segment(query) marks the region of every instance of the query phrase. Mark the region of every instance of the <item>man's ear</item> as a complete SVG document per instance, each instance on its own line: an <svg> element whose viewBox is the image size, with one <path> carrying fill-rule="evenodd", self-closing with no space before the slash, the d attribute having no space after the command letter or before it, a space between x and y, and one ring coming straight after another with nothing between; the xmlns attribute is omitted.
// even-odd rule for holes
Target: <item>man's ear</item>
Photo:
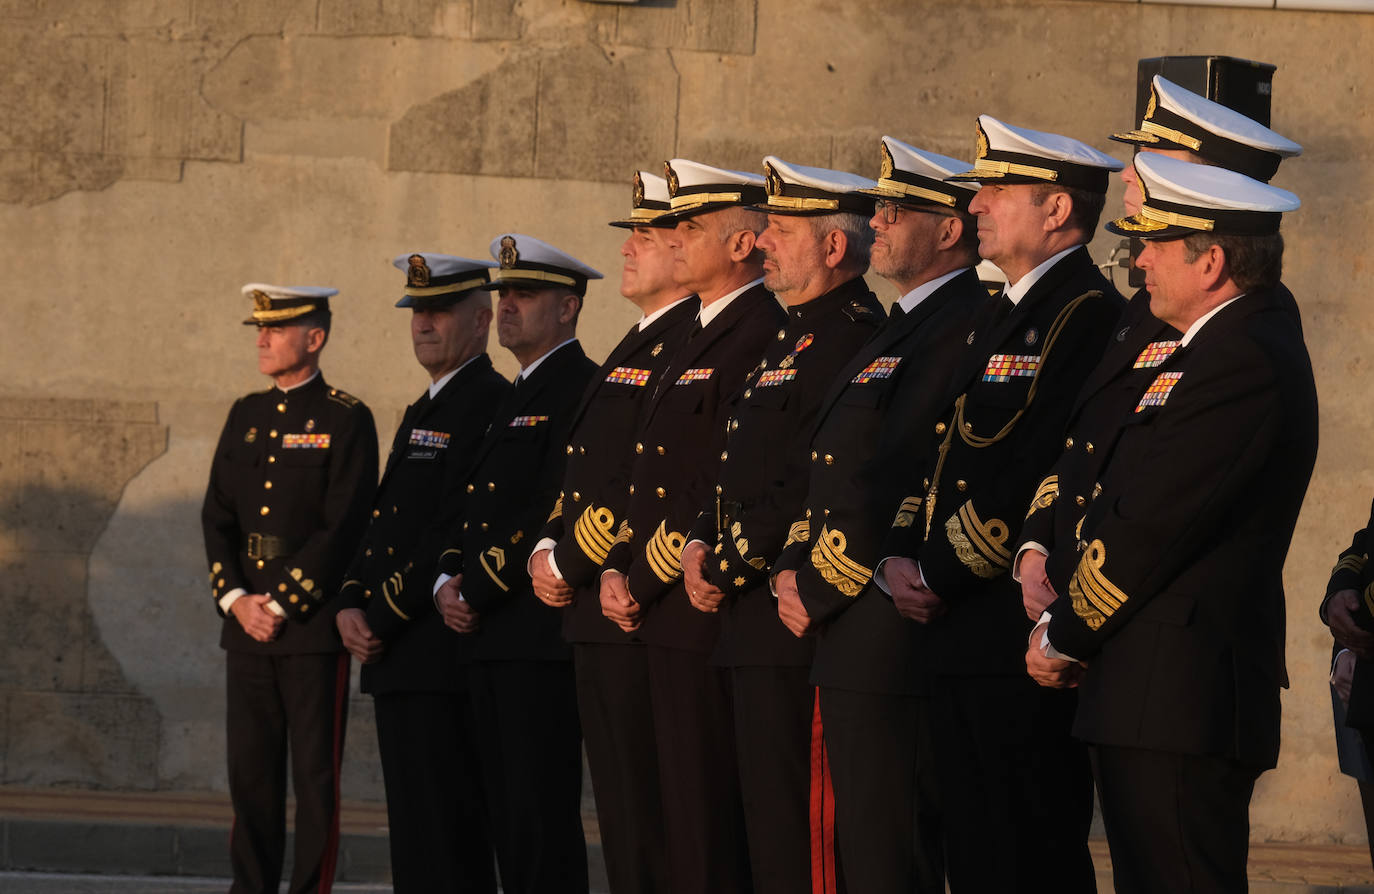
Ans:
<svg viewBox="0 0 1374 894"><path fill-rule="evenodd" d="M309 354L318 354L322 349L327 339L327 332L321 327L311 327L306 334L306 349Z"/></svg>
<svg viewBox="0 0 1374 894"><path fill-rule="evenodd" d="M1060 192L1054 192L1047 198L1044 206L1046 213L1046 217L1044 221L1044 230L1049 233L1066 226L1072 212L1072 198L1068 193Z"/></svg>
<svg viewBox="0 0 1374 894"><path fill-rule="evenodd" d="M844 261L847 253L848 237L844 231L837 229L828 232L823 243L825 252L823 260L826 267L830 269L838 268Z"/></svg>
<svg viewBox="0 0 1374 894"><path fill-rule="evenodd" d="M582 300L580 297L573 293L567 293L560 299L558 319L560 323L565 324L570 323L576 319Z"/></svg>
<svg viewBox="0 0 1374 894"><path fill-rule="evenodd" d="M1209 291L1213 290L1227 282L1230 278L1229 261L1220 245L1212 244L1193 262L1203 288Z"/></svg>
<svg viewBox="0 0 1374 894"><path fill-rule="evenodd" d="M754 253L757 236L753 231L745 229L731 234L727 241L729 249L731 260L737 263L747 260Z"/></svg>
<svg viewBox="0 0 1374 894"><path fill-rule="evenodd" d="M949 216L943 218L938 234L936 246L937 250L946 251L955 247L963 237L964 229L964 221L956 216Z"/></svg>

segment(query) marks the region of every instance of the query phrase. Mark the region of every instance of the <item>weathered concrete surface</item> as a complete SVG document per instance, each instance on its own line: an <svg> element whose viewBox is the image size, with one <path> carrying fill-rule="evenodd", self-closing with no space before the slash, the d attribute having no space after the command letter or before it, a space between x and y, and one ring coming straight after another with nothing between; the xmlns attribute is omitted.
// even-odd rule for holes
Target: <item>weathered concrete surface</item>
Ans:
<svg viewBox="0 0 1374 894"><path fill-rule="evenodd" d="M1362 841L1353 784L1336 774L1325 679L1329 638L1313 612L1334 556L1365 518L1374 483L1367 390L1374 347L1374 313L1363 300L1374 120L1363 70L1374 44L1374 16L1067 0L974 0L961 4L875 0L656 0L626 7L569 0L265 0L3 2L0 14L0 255L7 273L6 323L0 331L0 397L85 408L155 402L159 415L139 421L86 417L36 422L63 473L22 469L27 447L13 428L35 412L0 401L0 514L22 517L12 480L104 495L75 508L59 499L22 542L13 523L0 532L4 603L43 613L0 644L0 687L0 736L43 703L64 712L44 728L50 760L34 738L1 738L4 777L108 786L194 788L222 785L219 674L213 612L205 603L196 513L210 447L232 397L259 386L238 285L253 279L334 284L342 289L325 374L371 404L384 430L425 383L410 354L405 315L391 307L401 285L388 259L419 247L480 256L496 232L522 230L561 245L611 275L591 287L581 329L590 354L602 357L635 316L614 291L621 234L603 223L625 212L629 171L678 154L749 169L765 154L876 174L876 138L885 132L947 154L968 156L976 113L1081 137L1126 159L1105 135L1133 124L1134 59L1168 53L1222 53L1276 62L1274 126L1306 147L1276 178L1306 203L1286 221L1288 281L1302 305L1323 407L1322 452L1288 565L1290 677L1280 769L1262 778L1253 813L1256 838ZM156 742L154 766L108 760L85 731L103 729L97 708L73 730L62 724L98 693L143 705L128 715L145 725L125 745ZM165 454L151 462L89 450L90 432L135 425L168 428ZM348 785L376 794L367 704L355 702ZM1100 236L1092 251L1104 259L1116 240ZM515 363L493 345L497 367L510 374Z"/></svg>

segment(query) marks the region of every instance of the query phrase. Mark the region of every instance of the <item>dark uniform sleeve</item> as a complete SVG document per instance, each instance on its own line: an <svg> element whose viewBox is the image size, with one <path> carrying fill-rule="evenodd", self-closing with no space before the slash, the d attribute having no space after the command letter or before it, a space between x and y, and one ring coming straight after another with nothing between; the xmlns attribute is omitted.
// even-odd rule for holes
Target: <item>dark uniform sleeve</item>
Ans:
<svg viewBox="0 0 1374 894"><path fill-rule="evenodd" d="M1349 589L1362 590L1365 580L1365 571L1369 556L1369 532L1374 529L1374 504L1371 504L1371 519L1366 526L1355 533L1350 546L1340 553L1331 573L1319 611L1319 616L1323 623L1328 623L1327 612L1330 597L1337 592Z"/></svg>
<svg viewBox="0 0 1374 894"><path fill-rule="evenodd" d="M234 420L243 403L241 398L232 406L218 441L212 461L209 484L202 508L202 525L210 573L211 592L216 611L223 617L224 613L219 604L220 597L236 589L249 591L253 588L241 569L239 556L242 549L244 536L238 521L229 483L224 480L230 469L230 451L233 445L233 432L238 430Z"/></svg>
<svg viewBox="0 0 1374 894"><path fill-rule="evenodd" d="M1239 497L1262 484L1256 479L1284 433L1285 419L1280 392L1269 369L1259 363L1222 363L1202 355L1199 363L1190 364L1150 423L1150 469L1106 470L1103 492L1092 504L1083 526L1083 538L1089 541L1065 590L1051 608L1050 639L1057 650L1080 659L1091 659L1108 639L1166 588L1185 567L1196 560Z"/></svg>

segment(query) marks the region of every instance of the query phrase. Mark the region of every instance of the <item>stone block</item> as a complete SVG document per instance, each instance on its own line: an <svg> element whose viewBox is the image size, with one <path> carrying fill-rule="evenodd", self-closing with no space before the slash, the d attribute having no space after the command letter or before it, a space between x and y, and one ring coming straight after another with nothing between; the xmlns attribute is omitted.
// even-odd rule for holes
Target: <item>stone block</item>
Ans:
<svg viewBox="0 0 1374 894"><path fill-rule="evenodd" d="M173 851L177 874L213 878L230 878L233 874L229 853L229 831L221 827L199 827L181 826L175 831Z"/></svg>
<svg viewBox="0 0 1374 894"><path fill-rule="evenodd" d="M663 158L678 131L674 120L678 91L677 73L667 52L626 50L603 53L591 47L565 50L542 57L539 67L539 110L534 176L544 178L623 182L629 172Z"/></svg>
<svg viewBox="0 0 1374 894"><path fill-rule="evenodd" d="M6 607L13 615L0 633L0 689L49 691L58 690L76 691L80 688L89 612L86 606L84 590L85 576L84 557L68 553L41 552L24 549L21 534L19 548L0 557L0 572L4 579Z"/></svg>
<svg viewBox="0 0 1374 894"><path fill-rule="evenodd" d="M157 773L159 787L169 790L227 790L227 770L225 764L225 718L223 685L217 691L204 693L204 709L213 716L188 720L163 719ZM206 648L212 648L215 644L207 643Z"/></svg>
<svg viewBox="0 0 1374 894"><path fill-rule="evenodd" d="M154 789L157 784L157 764L159 717L150 701L137 697L28 692L16 692L11 695L7 732L8 743L5 784L32 786L71 785L101 788Z"/></svg>
<svg viewBox="0 0 1374 894"><path fill-rule="evenodd" d="M387 156L388 126L381 118L346 118L339 119L284 120L278 119L248 122L245 127L244 144L245 155L274 154L326 158L359 157L382 163Z"/></svg>
<svg viewBox="0 0 1374 894"><path fill-rule="evenodd" d="M39 153L36 157L33 186L24 200L26 204L35 204L51 200L72 191L81 190L89 191L106 189L119 180L123 173L123 159L118 156L95 154L61 154Z"/></svg>
<svg viewBox="0 0 1374 894"><path fill-rule="evenodd" d="M123 179L174 183L182 181L184 162L179 159L170 159L146 157L123 157Z"/></svg>
<svg viewBox="0 0 1374 894"><path fill-rule="evenodd" d="M172 827L155 825L29 820L11 820L8 828L11 865L17 869L63 871L78 869L83 872L145 875L174 873L176 865L174 851L175 833Z"/></svg>
<svg viewBox="0 0 1374 894"><path fill-rule="evenodd" d="M191 20L192 0L122 0L114 4L106 0L43 0L33 3L33 10L23 16L63 36L80 35L113 36L141 32L186 28Z"/></svg>
<svg viewBox="0 0 1374 894"><path fill-rule="evenodd" d="M18 517L30 549L86 553L91 549L129 478L166 450L166 429L156 425L47 422L24 423L23 458L23 497Z"/></svg>
<svg viewBox="0 0 1374 894"><path fill-rule="evenodd" d="M471 83L413 107L390 127L388 162L389 170L477 174L516 177L529 176L534 172L537 80L539 69L533 61L517 60L506 64Z"/></svg>
<svg viewBox="0 0 1374 894"><path fill-rule="evenodd" d="M219 49L209 40L164 41L137 39L118 43L111 52L107 127L103 148L109 154L180 159L238 161L241 157L241 122L209 104L200 89L207 72L219 62Z"/></svg>
<svg viewBox="0 0 1374 894"><path fill-rule="evenodd" d="M102 152L106 79L104 43L99 41L54 39L29 29L7 27L0 35L0 52L7 61L5 77L0 80L0 151L29 150L43 152L85 154Z"/></svg>
<svg viewBox="0 0 1374 894"><path fill-rule="evenodd" d="M208 0L208 2L196 2L194 12L194 25L237 35L268 32L285 33L307 33L314 30L317 17L317 0Z"/></svg>
<svg viewBox="0 0 1374 894"><path fill-rule="evenodd" d="M94 422L133 422L154 423L158 421L157 404L153 402L85 399L53 398L0 397L0 420L40 420Z"/></svg>
<svg viewBox="0 0 1374 894"><path fill-rule="evenodd" d="M33 189L35 176L36 153L28 151L0 151L0 203L11 204L24 204Z"/></svg>
<svg viewBox="0 0 1374 894"><path fill-rule="evenodd" d="M341 836L338 870L338 880L342 882L359 883L382 883L390 881L390 857L388 840L384 831L374 835L356 835L348 834Z"/></svg>
<svg viewBox="0 0 1374 894"><path fill-rule="evenodd" d="M362 4L356 0L321 0L318 16L318 32L328 34L347 34L370 35L399 34L420 37L468 37L474 0L371 0Z"/></svg>
<svg viewBox="0 0 1374 894"><path fill-rule="evenodd" d="M772 134L730 130L706 130L680 134L676 155L721 167L762 173L762 158L771 154L796 163L826 167L831 166L831 145L828 136L813 134Z"/></svg>
<svg viewBox="0 0 1374 894"><path fill-rule="evenodd" d="M646 2L619 9L617 39L618 43L635 46L679 48L735 54L754 53L757 0L650 0Z"/></svg>
<svg viewBox="0 0 1374 894"><path fill-rule="evenodd" d="M517 0L473 0L471 36L479 40L518 40L522 34L524 23L517 10Z"/></svg>

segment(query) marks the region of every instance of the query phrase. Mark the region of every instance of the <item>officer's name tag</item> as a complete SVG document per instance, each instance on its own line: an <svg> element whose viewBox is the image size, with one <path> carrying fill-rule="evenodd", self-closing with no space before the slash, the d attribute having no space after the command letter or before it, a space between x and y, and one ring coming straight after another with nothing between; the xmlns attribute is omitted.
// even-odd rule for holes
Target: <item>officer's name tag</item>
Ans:
<svg viewBox="0 0 1374 894"><path fill-rule="evenodd" d="M410 436L409 445L416 447L423 447L439 449L447 449L450 439L450 433L421 429L413 429Z"/></svg>
<svg viewBox="0 0 1374 894"><path fill-rule="evenodd" d="M983 382L997 382L1002 383L1010 381L1014 377L1027 377L1034 376L1038 370L1041 355L1023 355L995 354L990 357L982 378Z"/></svg>
<svg viewBox="0 0 1374 894"><path fill-rule="evenodd" d="M626 367L617 367L607 375L605 381L612 384L627 384L642 387L646 385L651 375L651 370Z"/></svg>
<svg viewBox="0 0 1374 894"><path fill-rule="evenodd" d="M1133 369L1150 368L1157 367L1166 361L1182 343L1178 340L1164 340L1150 343L1141 351L1133 365Z"/></svg>
<svg viewBox="0 0 1374 894"><path fill-rule="evenodd" d="M1164 405L1173 389L1181 378L1184 372L1166 372L1159 374L1141 398L1135 410L1138 414L1148 407L1159 407Z"/></svg>
<svg viewBox="0 0 1374 894"><path fill-rule="evenodd" d="M282 435L282 447L286 449L301 448L313 448L318 449L330 447L330 434L326 433L321 434L313 433L287 433Z"/></svg>
<svg viewBox="0 0 1374 894"><path fill-rule="evenodd" d="M760 375L755 386L760 388L767 387L776 386L792 380L795 376L797 371L790 368L788 369L781 369L767 370Z"/></svg>
<svg viewBox="0 0 1374 894"><path fill-rule="evenodd" d="M681 385L688 384L695 381L704 381L710 378L714 372L714 368L691 368L682 373L676 382L677 385Z"/></svg>
<svg viewBox="0 0 1374 894"><path fill-rule="evenodd" d="M894 356L883 356L875 359L854 377L851 382L855 384L864 384L870 381L881 380L890 377L896 369L902 358Z"/></svg>
<svg viewBox="0 0 1374 894"><path fill-rule="evenodd" d="M514 417L507 426L512 428L533 427L546 422L550 419L548 415L524 415Z"/></svg>

